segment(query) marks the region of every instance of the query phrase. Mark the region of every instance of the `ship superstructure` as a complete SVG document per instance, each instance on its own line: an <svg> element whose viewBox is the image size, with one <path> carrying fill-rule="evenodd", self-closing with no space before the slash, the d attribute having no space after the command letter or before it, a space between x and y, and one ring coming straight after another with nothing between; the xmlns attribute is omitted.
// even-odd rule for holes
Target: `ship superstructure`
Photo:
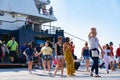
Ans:
<svg viewBox="0 0 120 80"><path fill-rule="evenodd" d="M60 28L56 27L52 27L51 25L44 26L41 24L46 23L52 23L50 22L55 21L57 20L55 16L54 15L52 6L47 9L46 10L46 6L50 4L50 0L0 0L0 29L3 30L9 30L13 31L23 29L30 29L36 32L42 32L40 33L47 32L51 34L57 34L54 32L59 29L60 31ZM37 36L39 36L38 34Z"/></svg>
<svg viewBox="0 0 120 80"><path fill-rule="evenodd" d="M48 0L1 0L0 3L0 28L2 29L11 30L15 30L21 28L24 24L26 20L26 18L30 19L32 22L36 22L36 24L39 24L39 29L41 25L41 24L46 23L53 21L56 21L57 20L53 13L51 14L50 15L50 10L48 9L46 9L46 5L50 4L50 1ZM33 28L35 28L34 25Z"/></svg>
<svg viewBox="0 0 120 80"><path fill-rule="evenodd" d="M53 7L51 6L48 8L45 7L49 5L50 5L50 0L0 0L0 40L7 42L7 41L11 39L12 36L15 36L17 41L19 44L19 48L21 47L23 43L27 43L31 41L33 41L37 44L41 44L39 43L44 42L47 40L49 40L55 42L58 36L64 36L64 32L60 27L56 27L51 25L51 22L56 21L57 19L54 14ZM43 25L44 23L48 23L50 25Z"/></svg>

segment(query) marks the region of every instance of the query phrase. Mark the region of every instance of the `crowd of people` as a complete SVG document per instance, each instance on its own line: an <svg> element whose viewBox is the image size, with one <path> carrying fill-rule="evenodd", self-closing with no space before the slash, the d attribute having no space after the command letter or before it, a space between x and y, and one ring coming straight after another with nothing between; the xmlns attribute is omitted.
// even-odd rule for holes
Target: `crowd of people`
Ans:
<svg viewBox="0 0 120 80"><path fill-rule="evenodd" d="M69 37L66 38L64 44L62 41L62 36L59 36L58 38L58 42L55 43L55 48L56 58L54 59L57 63L56 62L56 67L54 72L54 76L56 76L57 71L60 70L61 70L61 76L63 76L64 69L65 65L67 70L67 75L70 76L75 76L74 72L75 74L74 62L72 50L70 43L69 45L70 41ZM34 46L30 43L28 44L28 48L23 52L26 57L28 61L28 69L30 73L31 74L33 62L34 62L34 56L36 57L42 54L42 62L43 70L44 74L46 71L46 67L48 68L48 72L50 73L51 65L51 60L53 59L52 57L52 53L53 49L49 46L50 42L48 41L46 41L45 44L41 49L40 51L39 49L39 52L33 48L31 47Z"/></svg>
<svg viewBox="0 0 120 80"><path fill-rule="evenodd" d="M39 14L49 15L53 15L53 7L52 6L48 9L46 9L46 5L42 4L37 5L36 3L36 7L38 10Z"/></svg>
<svg viewBox="0 0 120 80"><path fill-rule="evenodd" d="M0 62L4 63L3 62L5 61L3 60L8 61L10 60L12 64L13 63L17 55L18 51L18 44L15 40L15 37L11 37L13 38L7 42L7 43L6 45L4 41L2 41L4 42L0 41Z"/></svg>
<svg viewBox="0 0 120 80"><path fill-rule="evenodd" d="M99 66L101 69L101 65L103 67L105 67L106 71L106 73L109 73L111 69L111 72L116 71L116 68L119 68L120 70L120 47L118 48L117 48L116 52L116 56L113 51L114 51L113 48L113 42L110 42L108 45L108 43L103 46L103 49L101 46L99 42L99 39L97 37L97 33L96 28L92 27L89 34L88 33L89 46L88 48L88 44L86 41L85 45L86 46L82 48L82 52L81 54L84 59L86 62L85 61L86 65L85 63L86 69L86 71L90 72L90 76L93 76L94 69L95 71L95 77L101 77L99 74ZM90 71L89 69L90 61L90 57L92 59L93 63ZM118 62L117 60L118 63L116 63L116 58L118 58ZM101 51L100 52L98 48L100 48Z"/></svg>
<svg viewBox="0 0 120 80"><path fill-rule="evenodd" d="M54 72L53 75L55 77L59 69L60 71L61 69L61 76L64 76L64 69L66 66L67 76L75 76L75 73L76 71L80 65L80 60L77 60L77 56L74 54L74 50L75 46L69 37L66 37L63 43L63 38L64 37L60 36L58 37L58 41L54 44L51 42L47 40L44 44L40 44L37 48L34 43L35 42L31 42L27 44L25 43L21 46L20 51L20 56L26 59L28 66L28 70L31 75L32 73L32 68L34 64L35 63L39 68L43 68L43 71L45 74L47 70L50 74L52 64L56 65L55 66ZM96 28L92 27L89 32L88 37L89 42L85 42L85 46L82 48L81 57L82 58L84 59L86 64L85 63L86 71L89 72L90 72L90 76L94 76L93 73L95 69L95 77L101 77L99 74L99 66L100 60L102 60L104 64L105 70L106 68L106 73L112 72L116 70L116 61L115 57L119 58L118 59L118 67L120 70L120 44L116 51L116 55L114 54L113 49L113 42L108 43L110 44L105 44L102 48L97 37L97 33ZM16 40L15 42L15 37L12 37L12 39L8 41L6 45L0 41L0 61L3 62L3 60L6 54L9 54L9 57L5 58L7 59L9 58L11 63L14 63L15 61L15 59L18 53L18 44ZM93 63L90 70L90 59L92 59ZM51 45L54 46L55 49L54 50L52 46L51 48ZM53 52L55 52L55 56L54 58ZM99 47L100 49L102 51L99 51ZM48 69L48 70L46 69L47 67ZM89 43L89 47L88 45ZM76 68L77 66L77 69Z"/></svg>

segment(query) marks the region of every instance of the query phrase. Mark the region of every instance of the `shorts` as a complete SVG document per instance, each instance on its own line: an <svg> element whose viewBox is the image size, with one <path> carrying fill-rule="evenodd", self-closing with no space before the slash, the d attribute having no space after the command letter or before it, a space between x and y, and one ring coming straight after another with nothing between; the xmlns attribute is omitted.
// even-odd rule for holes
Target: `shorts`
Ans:
<svg viewBox="0 0 120 80"><path fill-rule="evenodd" d="M58 55L57 58L59 60L64 58L64 56L62 55Z"/></svg>
<svg viewBox="0 0 120 80"><path fill-rule="evenodd" d="M113 56L114 57L109 56L109 61L111 62L115 61L115 57Z"/></svg>
<svg viewBox="0 0 120 80"><path fill-rule="evenodd" d="M120 62L120 55L118 58L118 62Z"/></svg>
<svg viewBox="0 0 120 80"><path fill-rule="evenodd" d="M43 60L50 61L52 58L52 56L50 55L43 55L42 58Z"/></svg>
<svg viewBox="0 0 120 80"><path fill-rule="evenodd" d="M31 55L28 55L27 57L27 61L33 61L34 59L35 58Z"/></svg>
<svg viewBox="0 0 120 80"><path fill-rule="evenodd" d="M36 56L38 57L34 57L34 61L37 62L35 61L40 61L40 56Z"/></svg>
<svg viewBox="0 0 120 80"><path fill-rule="evenodd" d="M16 51L10 51L10 56L15 58L17 55L16 56Z"/></svg>
<svg viewBox="0 0 120 80"><path fill-rule="evenodd" d="M84 58L84 60L89 60L90 58L90 56L83 56Z"/></svg>

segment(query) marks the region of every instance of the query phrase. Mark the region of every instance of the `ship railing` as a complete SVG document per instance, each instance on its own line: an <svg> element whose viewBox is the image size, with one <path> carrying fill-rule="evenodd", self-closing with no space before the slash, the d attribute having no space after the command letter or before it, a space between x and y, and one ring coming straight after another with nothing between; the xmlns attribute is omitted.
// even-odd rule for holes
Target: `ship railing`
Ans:
<svg viewBox="0 0 120 80"><path fill-rule="evenodd" d="M46 6L47 5L43 2L50 3L50 0L34 0L35 2L35 4L39 14L41 14L49 16L53 16L54 15L53 12L54 12L52 6L50 6L47 10Z"/></svg>
<svg viewBox="0 0 120 80"><path fill-rule="evenodd" d="M54 16L54 11L53 11L49 8L50 9L46 9L38 8L37 6L38 13L43 15L50 16Z"/></svg>
<svg viewBox="0 0 120 80"><path fill-rule="evenodd" d="M4 29L2 28L3 26L3 24L8 30L11 25L12 27L15 26L16 28L14 29L18 29L22 27L22 25L26 22L22 20L7 21L8 20L0 20L0 29ZM4 25L5 23L7 25ZM7 28L7 27L8 27L9 28ZM10 28L10 30L11 30L11 29Z"/></svg>
<svg viewBox="0 0 120 80"><path fill-rule="evenodd" d="M57 29L58 30L61 30L61 27L59 27L48 25L42 25L38 27L38 30L35 26L35 24L38 24L39 26L39 23L33 21L31 25L27 25L29 26L27 28L25 24L26 21L22 20L8 21L4 20L0 20L1 26L3 21L4 22L7 23L7 24L12 26L13 25L17 27L17 29L23 28L26 29L30 29L34 31L46 33L51 34L56 34ZM22 22L22 25L21 26L16 24L20 23L18 22ZM36 28L36 29L35 30L35 28Z"/></svg>
<svg viewBox="0 0 120 80"><path fill-rule="evenodd" d="M47 32L49 33L47 34L56 34L57 29L58 30L61 30L61 27L59 27L48 25L42 25L42 30L43 30Z"/></svg>
<svg viewBox="0 0 120 80"><path fill-rule="evenodd" d="M50 4L51 1L49 0L33 0L36 2L34 3L41 4L39 3L43 4L47 4L46 5Z"/></svg>
<svg viewBox="0 0 120 80"><path fill-rule="evenodd" d="M0 22L12 23L19 22L19 21L22 22L26 22L22 20L21 20L9 21L4 20L0 20Z"/></svg>

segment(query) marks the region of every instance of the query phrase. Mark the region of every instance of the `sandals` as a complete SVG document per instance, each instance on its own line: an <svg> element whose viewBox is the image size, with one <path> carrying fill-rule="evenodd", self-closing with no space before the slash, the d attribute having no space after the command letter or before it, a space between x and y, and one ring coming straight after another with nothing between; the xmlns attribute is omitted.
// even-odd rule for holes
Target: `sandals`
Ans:
<svg viewBox="0 0 120 80"><path fill-rule="evenodd" d="M69 74L68 77L75 76L75 74Z"/></svg>
<svg viewBox="0 0 120 80"><path fill-rule="evenodd" d="M75 74L71 74L71 76L75 76Z"/></svg>
<svg viewBox="0 0 120 80"><path fill-rule="evenodd" d="M86 72L90 72L90 70L86 70Z"/></svg>

